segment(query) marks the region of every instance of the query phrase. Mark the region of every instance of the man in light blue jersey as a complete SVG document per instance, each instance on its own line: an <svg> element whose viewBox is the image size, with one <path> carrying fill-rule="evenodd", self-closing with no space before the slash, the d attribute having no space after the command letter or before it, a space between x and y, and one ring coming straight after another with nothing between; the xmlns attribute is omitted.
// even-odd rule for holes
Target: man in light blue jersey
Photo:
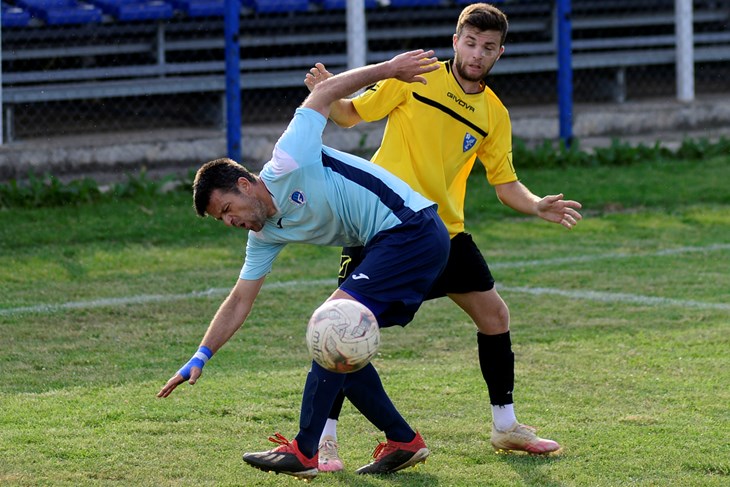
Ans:
<svg viewBox="0 0 730 487"><path fill-rule="evenodd" d="M198 170L193 187L195 209L200 216L210 215L230 226L249 230L246 255L239 279L213 318L196 354L162 388L157 397L166 397L182 382L196 383L207 360L229 340L245 321L275 259L288 242L335 246L364 246L364 260L328 299L355 299L373 311L381 327L408 324L447 262L450 236L436 212L436 205L385 170L362 159L322 145L322 135L332 102L382 79L394 78L407 82L426 82L421 75L440 68L432 53L419 50L400 54L387 62L351 70L319 83L299 109L274 148L273 156L257 177L231 159L218 159L207 163ZM394 472L421 462L430 454L422 437L408 425L388 397L372 363L355 373L341 374L328 371L313 361L304 387L298 435L291 442L278 433L269 439L280 445L271 451L244 454L244 461L257 468L311 480L318 472L318 442L330 409L340 388L363 415L385 434L387 442L378 446L374 461L356 471L364 474Z"/></svg>

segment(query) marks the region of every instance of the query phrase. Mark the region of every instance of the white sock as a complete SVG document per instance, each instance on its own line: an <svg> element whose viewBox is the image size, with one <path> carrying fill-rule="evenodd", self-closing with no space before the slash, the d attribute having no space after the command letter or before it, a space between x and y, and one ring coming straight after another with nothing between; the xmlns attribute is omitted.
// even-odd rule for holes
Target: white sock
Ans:
<svg viewBox="0 0 730 487"><path fill-rule="evenodd" d="M492 405L492 411L493 421L496 428L501 431L509 430L517 420L514 411L513 404L508 404L504 405Z"/></svg>
<svg viewBox="0 0 730 487"><path fill-rule="evenodd" d="M325 436L331 436L337 442L337 426L338 420L334 419L328 418L320 438L320 443L322 442Z"/></svg>

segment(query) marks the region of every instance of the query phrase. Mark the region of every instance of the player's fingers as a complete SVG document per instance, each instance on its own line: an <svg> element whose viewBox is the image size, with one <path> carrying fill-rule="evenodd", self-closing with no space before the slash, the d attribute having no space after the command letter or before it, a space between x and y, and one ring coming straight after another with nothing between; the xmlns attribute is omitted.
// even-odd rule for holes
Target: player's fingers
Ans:
<svg viewBox="0 0 730 487"><path fill-rule="evenodd" d="M561 225L570 230L577 223L569 216L565 216L560 222Z"/></svg>
<svg viewBox="0 0 730 487"><path fill-rule="evenodd" d="M168 397L171 392L177 387L177 385L183 381L181 374L175 374L175 376L171 377L158 393L156 397Z"/></svg>
<svg viewBox="0 0 730 487"><path fill-rule="evenodd" d="M582 216L578 213L573 210L570 210L565 212L562 219L560 223L570 229L577 225L582 218Z"/></svg>
<svg viewBox="0 0 730 487"><path fill-rule="evenodd" d="M559 201L563 199L563 194L561 193L562 194L553 195L549 195L545 197L546 201L550 202L548 203L553 203Z"/></svg>
<svg viewBox="0 0 730 487"><path fill-rule="evenodd" d="M191 385L195 384L195 383L201 375L203 370L197 367L192 367L190 373L190 377L188 381Z"/></svg>
<svg viewBox="0 0 730 487"><path fill-rule="evenodd" d="M582 215L574 209L569 207L565 209L565 213L570 216L577 221L582 219Z"/></svg>
<svg viewBox="0 0 730 487"><path fill-rule="evenodd" d="M439 63L437 58L428 58L423 60L419 64L419 69L423 72L430 72L439 69L441 65Z"/></svg>
<svg viewBox="0 0 730 487"><path fill-rule="evenodd" d="M422 49L415 49L405 53L400 55L400 56L413 57L418 57L422 55L425 51Z"/></svg>

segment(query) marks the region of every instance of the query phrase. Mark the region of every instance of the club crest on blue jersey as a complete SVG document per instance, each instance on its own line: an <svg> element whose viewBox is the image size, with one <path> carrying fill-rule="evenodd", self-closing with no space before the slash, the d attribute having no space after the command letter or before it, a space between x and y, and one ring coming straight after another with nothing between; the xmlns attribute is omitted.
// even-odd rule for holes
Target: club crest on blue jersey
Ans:
<svg viewBox="0 0 730 487"><path fill-rule="evenodd" d="M463 152L466 152L472 148L475 144L477 140L474 136L467 132L464 137L463 144Z"/></svg>
<svg viewBox="0 0 730 487"><path fill-rule="evenodd" d="M290 200L295 204L299 206L303 206L306 202L306 199L304 193L303 193L299 190L295 190L290 196Z"/></svg>

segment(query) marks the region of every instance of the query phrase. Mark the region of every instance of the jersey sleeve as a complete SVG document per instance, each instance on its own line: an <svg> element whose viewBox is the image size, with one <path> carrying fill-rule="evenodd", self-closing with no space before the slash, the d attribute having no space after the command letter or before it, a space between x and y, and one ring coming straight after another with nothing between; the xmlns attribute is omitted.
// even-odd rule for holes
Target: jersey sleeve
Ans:
<svg viewBox="0 0 730 487"><path fill-rule="evenodd" d="M266 275L271 271L274 261L286 244L265 242L258 238L254 232L249 232L246 248L246 256L239 277L246 280L256 280Z"/></svg>
<svg viewBox="0 0 730 487"><path fill-rule="evenodd" d="M277 142L274 149L274 156L268 169L275 175L285 174L292 169L292 165L300 167L321 162L322 134L327 121L321 114L314 110L307 108L298 108L293 118L286 129Z"/></svg>
<svg viewBox="0 0 730 487"><path fill-rule="evenodd" d="M511 123L507 109L501 103L494 111L491 118L493 123L491 124L489 134L484 140L477 153L479 159L486 169L486 175L489 183L493 186L512 182L518 179L513 165L512 156L512 132Z"/></svg>
<svg viewBox="0 0 730 487"><path fill-rule="evenodd" d="M402 82L396 79L386 79L370 87L360 95L356 97L352 100L354 107L364 122L371 122L379 120L385 117L391 113L395 107L406 101L410 95L411 91L408 83Z"/></svg>

